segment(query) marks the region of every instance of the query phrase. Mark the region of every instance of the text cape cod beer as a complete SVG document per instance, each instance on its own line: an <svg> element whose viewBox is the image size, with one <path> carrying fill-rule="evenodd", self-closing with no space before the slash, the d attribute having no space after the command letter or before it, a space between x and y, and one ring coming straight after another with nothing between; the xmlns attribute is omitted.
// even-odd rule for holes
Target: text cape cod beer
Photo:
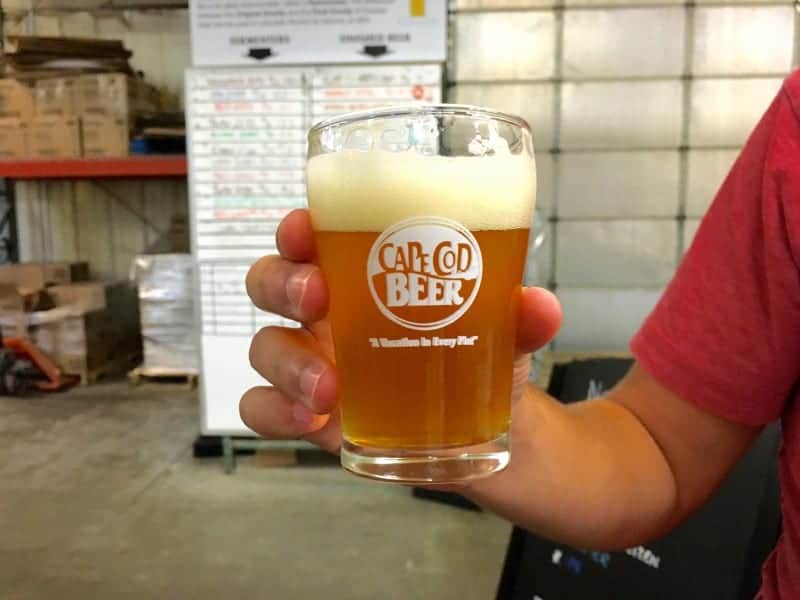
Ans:
<svg viewBox="0 0 800 600"><path fill-rule="evenodd" d="M344 437L351 443L363 446L405 449L466 446L490 441L507 432L518 301L535 193L535 167L529 156L511 154L479 157L422 156L412 153L345 151L311 157L307 169L307 185L319 259L330 290L330 314L340 386L340 403Z"/></svg>

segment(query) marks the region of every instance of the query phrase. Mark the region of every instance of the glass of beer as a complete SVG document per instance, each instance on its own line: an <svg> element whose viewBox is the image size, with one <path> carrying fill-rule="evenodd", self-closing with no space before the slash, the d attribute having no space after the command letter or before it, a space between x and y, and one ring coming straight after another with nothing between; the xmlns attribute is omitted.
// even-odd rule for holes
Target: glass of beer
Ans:
<svg viewBox="0 0 800 600"><path fill-rule="evenodd" d="M340 457L344 468L365 477L409 483L452 482L487 476L506 467L510 458L508 434L519 298L535 196L536 178L531 131L525 120L486 109L453 105L427 105L381 109L347 115L317 124L310 130L307 190L318 261L330 291L330 318L339 378L339 402L343 438Z"/></svg>

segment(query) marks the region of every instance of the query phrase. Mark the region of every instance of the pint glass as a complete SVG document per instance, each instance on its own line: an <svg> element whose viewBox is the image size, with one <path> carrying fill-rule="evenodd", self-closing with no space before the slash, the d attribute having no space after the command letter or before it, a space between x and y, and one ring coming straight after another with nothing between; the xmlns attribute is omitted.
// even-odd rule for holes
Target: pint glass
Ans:
<svg viewBox="0 0 800 600"><path fill-rule="evenodd" d="M450 105L387 108L343 116L316 125L310 130L307 191L318 261L330 289L330 319L339 378L339 401L343 438L340 458L345 469L366 477L403 482L450 482L486 476L503 469L509 461L508 435L517 313L536 185L531 132L523 119L479 108Z"/></svg>

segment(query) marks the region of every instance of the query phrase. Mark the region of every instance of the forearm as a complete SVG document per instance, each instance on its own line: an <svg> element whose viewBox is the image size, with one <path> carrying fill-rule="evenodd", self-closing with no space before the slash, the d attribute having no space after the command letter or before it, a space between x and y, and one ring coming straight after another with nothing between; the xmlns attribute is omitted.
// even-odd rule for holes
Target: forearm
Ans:
<svg viewBox="0 0 800 600"><path fill-rule="evenodd" d="M658 446L638 419L624 407L606 398L564 406L531 386L515 409L511 432L512 460L506 471L468 486L464 493L490 510L524 527L547 537L584 548L607 549L631 546L661 534L674 523L677 493L675 480L669 465Z"/></svg>

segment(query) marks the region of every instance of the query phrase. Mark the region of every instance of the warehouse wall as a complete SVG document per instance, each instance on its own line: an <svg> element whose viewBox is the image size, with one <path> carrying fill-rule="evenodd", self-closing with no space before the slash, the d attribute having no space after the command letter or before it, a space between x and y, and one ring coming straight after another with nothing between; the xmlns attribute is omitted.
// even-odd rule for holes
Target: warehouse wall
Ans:
<svg viewBox="0 0 800 600"><path fill-rule="evenodd" d="M164 180L120 181L101 180L95 181L55 182L19 182L16 187L17 217L19 232L20 256L22 261L59 260L84 260L89 262L92 273L96 278L113 279L127 278L134 255L160 246L164 250L164 237L168 231L173 215L187 215L186 185L184 181Z"/></svg>
<svg viewBox="0 0 800 600"><path fill-rule="evenodd" d="M751 2L724 0L686 4L679 0L454 0L451 24L452 50L448 69L450 101L487 105L525 116L532 124L536 138L542 247L530 254L528 280L555 288L564 306L565 323L556 345L562 349L623 349L673 273L718 186L741 145L798 57L798 16L790 0ZM183 9L102 14L41 15L6 27L22 31L29 26L41 34L121 36L135 53L133 63L154 82L180 96L183 70L189 62L188 15ZM31 217L31 230L21 232L24 259L56 257L55 248L80 237L69 229L69 218L51 220L49 226L66 241L47 244L45 230L34 231L39 208L49 215L60 213L69 184L26 184L19 198ZM121 238L129 248L150 234L141 222L133 235L120 233L124 223L134 223L124 209L110 208L103 197L79 200L78 222L101 222L110 232L98 246L111 247ZM162 195L159 182L115 184L139 198L137 185L153 186L149 198L164 198L158 210L185 210L184 188ZM93 256L97 272L121 274L128 251L114 251L114 257ZM74 184L78 196L95 194L85 184Z"/></svg>
<svg viewBox="0 0 800 600"><path fill-rule="evenodd" d="M539 204L544 222L545 244L529 260L528 280L554 287L565 309L564 327L555 344L561 349L622 349L659 296L696 231L697 225L744 140L779 88L782 78L796 62L798 26L791 1L746 3L724 0L713 4L686 5L676 1L576 0L458 0L453 20L454 54L450 67L451 100L491 106L525 116L534 128L539 174Z"/></svg>
<svg viewBox="0 0 800 600"><path fill-rule="evenodd" d="M146 181L64 182L21 182L17 184L16 193L21 260L88 260L95 276L106 278L126 278L132 257L152 246L168 228L171 216L188 213L186 182L150 180ZM134 10L117 11L99 10L109 2L72 2L70 8L93 7L98 10L78 12L63 12L63 2L37 2L37 13L32 18L26 11L27 2L3 1L3 8L11 12L5 22L5 33L122 39L133 54L131 61L133 68L143 72L147 80L158 86L176 108L182 106L184 70L190 62L188 10L182 9Z"/></svg>

